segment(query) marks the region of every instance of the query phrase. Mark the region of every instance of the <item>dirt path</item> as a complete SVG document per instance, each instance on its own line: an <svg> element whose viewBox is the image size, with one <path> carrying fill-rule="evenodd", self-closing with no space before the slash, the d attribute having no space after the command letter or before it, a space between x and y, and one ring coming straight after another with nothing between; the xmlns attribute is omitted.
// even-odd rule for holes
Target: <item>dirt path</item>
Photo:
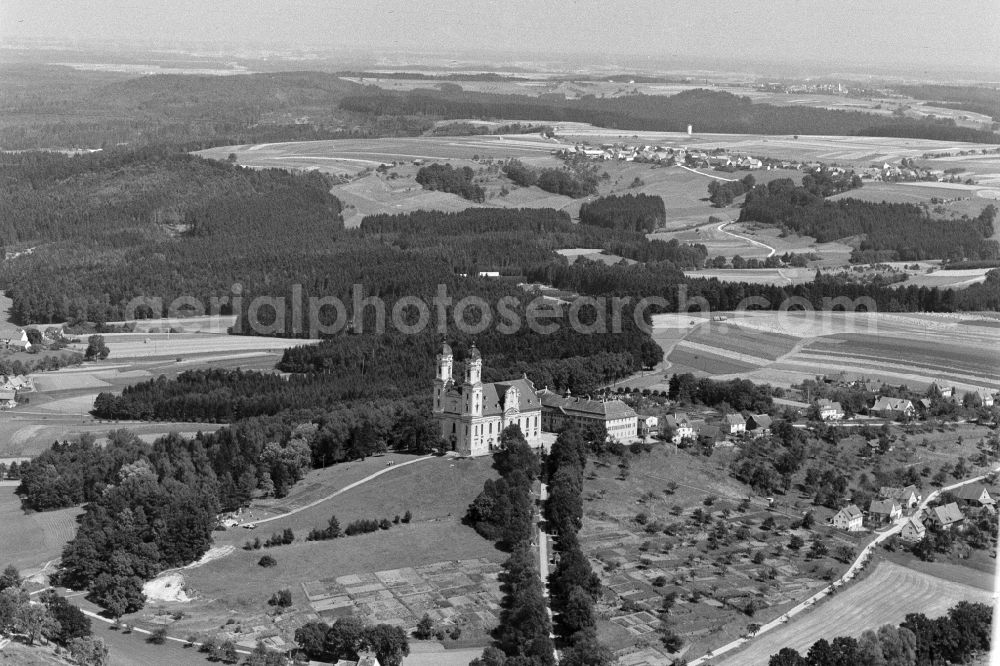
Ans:
<svg viewBox="0 0 1000 666"><path fill-rule="evenodd" d="M282 519L300 512L309 509L327 501L341 494L366 483L382 475L397 469L420 462L435 458L437 456L432 455L428 455L398 464L393 464L366 477L350 484L324 497L284 513L271 517L239 523L236 527L241 527L252 524L258 525L275 520Z"/></svg>

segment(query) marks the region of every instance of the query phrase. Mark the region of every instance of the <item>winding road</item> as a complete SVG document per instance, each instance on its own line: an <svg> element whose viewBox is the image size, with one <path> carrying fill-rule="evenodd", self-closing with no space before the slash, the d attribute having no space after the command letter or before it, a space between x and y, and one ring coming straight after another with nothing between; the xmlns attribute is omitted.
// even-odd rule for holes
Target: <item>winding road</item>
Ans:
<svg viewBox="0 0 1000 666"><path fill-rule="evenodd" d="M776 249L773 247L745 236L733 233L725 230L724 227L734 222L726 221L718 225L717 230L720 232L764 248L769 250L769 254L766 256L770 257L776 254Z"/></svg>

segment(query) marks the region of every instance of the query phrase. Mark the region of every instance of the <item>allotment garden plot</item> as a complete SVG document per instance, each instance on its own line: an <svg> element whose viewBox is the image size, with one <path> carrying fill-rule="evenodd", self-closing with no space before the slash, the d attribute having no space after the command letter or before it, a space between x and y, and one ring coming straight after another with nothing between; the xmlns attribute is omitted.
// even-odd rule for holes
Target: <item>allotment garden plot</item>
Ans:
<svg viewBox="0 0 1000 666"><path fill-rule="evenodd" d="M340 617L359 615L374 623L387 623L410 629L427 613L437 626L461 627L464 632L471 631L484 635L497 624L501 594L498 578L501 568L499 564L482 558L468 560L439 562L423 566L341 576L336 578L306 582L302 586L312 608L319 617L330 624Z"/></svg>

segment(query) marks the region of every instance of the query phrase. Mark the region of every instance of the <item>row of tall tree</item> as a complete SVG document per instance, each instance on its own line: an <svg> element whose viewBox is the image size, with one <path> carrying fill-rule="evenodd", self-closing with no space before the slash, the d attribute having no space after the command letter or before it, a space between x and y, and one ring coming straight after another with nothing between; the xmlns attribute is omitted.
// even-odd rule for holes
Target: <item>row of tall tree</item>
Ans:
<svg viewBox="0 0 1000 666"><path fill-rule="evenodd" d="M582 526L583 512L582 492L586 462L591 443L587 442L582 431L573 428L560 434L546 459L544 471L548 484L548 497L544 506L547 530L555 534L554 547L558 560L555 569L548 577L552 608L556 613L556 631L561 643L561 664L603 666L613 663L613 653L597 640L595 604L601 595L601 584L578 540L578 532Z"/></svg>
<svg viewBox="0 0 1000 666"><path fill-rule="evenodd" d="M530 496L533 484L540 472L539 459L528 445L519 427L512 424L501 433L501 449L495 456L494 466L500 474L498 481L487 480L483 490L470 506L465 519L483 535L498 541L510 554L504 563L500 579L502 592L500 624L494 631L495 644L486 648L482 656L470 663L477 666L549 666L555 663L555 647L550 636L551 628L536 551L533 545L534 527L534 510Z"/></svg>

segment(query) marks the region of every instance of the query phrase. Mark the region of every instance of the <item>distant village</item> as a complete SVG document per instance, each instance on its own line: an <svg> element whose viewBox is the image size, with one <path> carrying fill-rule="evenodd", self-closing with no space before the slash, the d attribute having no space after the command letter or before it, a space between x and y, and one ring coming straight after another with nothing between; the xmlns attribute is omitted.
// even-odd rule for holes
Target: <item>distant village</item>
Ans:
<svg viewBox="0 0 1000 666"><path fill-rule="evenodd" d="M784 169L811 172L825 170L831 175L841 175L855 170L815 161L802 161L750 155L732 152L724 148L705 150L682 147L666 147L659 145L639 145L614 143L597 145L580 144L553 151L554 155L568 161L578 160L634 162L665 166L682 166L723 171ZM911 159L903 158L897 163L873 164L856 172L863 180L897 182L923 181L961 183L972 184L958 176L962 169L932 169L919 166Z"/></svg>

